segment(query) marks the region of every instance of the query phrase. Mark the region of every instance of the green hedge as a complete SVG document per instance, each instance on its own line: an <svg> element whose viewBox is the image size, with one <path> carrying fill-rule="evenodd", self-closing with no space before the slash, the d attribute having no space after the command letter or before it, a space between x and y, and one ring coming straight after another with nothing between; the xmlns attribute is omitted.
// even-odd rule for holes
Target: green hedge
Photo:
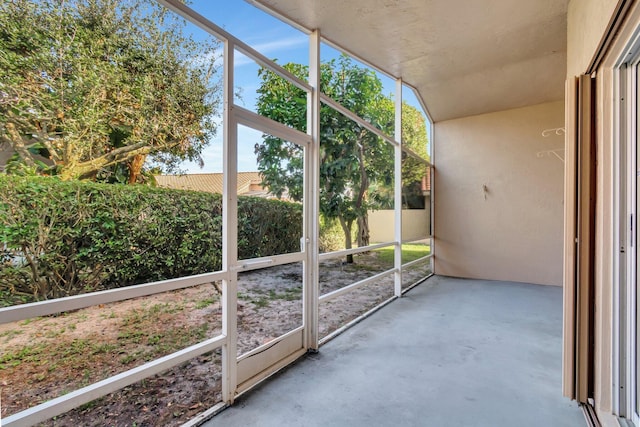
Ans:
<svg viewBox="0 0 640 427"><path fill-rule="evenodd" d="M0 250L4 246L0 275L0 301L9 295L40 299L57 297L215 271L221 269L222 225L221 195L189 191L71 181L64 182L53 178L0 176ZM238 256L242 259L298 251L302 229L302 207L296 204L250 197L240 197L238 205Z"/></svg>

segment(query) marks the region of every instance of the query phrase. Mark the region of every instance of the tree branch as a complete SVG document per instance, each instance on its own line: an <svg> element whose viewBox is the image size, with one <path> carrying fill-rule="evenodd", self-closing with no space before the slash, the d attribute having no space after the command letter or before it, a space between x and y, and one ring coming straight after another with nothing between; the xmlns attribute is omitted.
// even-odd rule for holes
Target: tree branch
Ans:
<svg viewBox="0 0 640 427"><path fill-rule="evenodd" d="M6 130L11 139L9 141L13 148L29 167L36 167L36 165L32 155L27 149L25 145L24 140L18 131L13 123L8 123L4 126Z"/></svg>
<svg viewBox="0 0 640 427"><path fill-rule="evenodd" d="M126 159L132 158L138 155L145 155L150 153L152 149L147 142L138 142L138 143L118 148L103 155L84 162L81 162L74 165L68 165L61 173L61 179L68 180L77 177L81 177L97 171L101 169L121 162Z"/></svg>

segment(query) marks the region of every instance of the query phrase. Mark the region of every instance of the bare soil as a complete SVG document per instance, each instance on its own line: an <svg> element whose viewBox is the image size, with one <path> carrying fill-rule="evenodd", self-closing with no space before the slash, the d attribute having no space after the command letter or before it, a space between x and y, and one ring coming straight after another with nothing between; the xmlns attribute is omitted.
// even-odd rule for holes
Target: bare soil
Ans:
<svg viewBox="0 0 640 427"><path fill-rule="evenodd" d="M56 316L48 316L15 323L0 325L0 374L1 414L3 418L38 404L219 334L221 330L221 310L219 294L212 283L182 290L92 307ZM46 426L175 426L180 425L221 401L221 357L220 350L195 358L160 374L144 380L70 411L42 424ZM302 269L299 263L240 273L238 283L238 354L244 353L302 325ZM356 289L320 305L320 336L324 337L394 295L392 275L375 283ZM379 261L376 252L357 255L355 264L344 264L337 260L323 263L320 268L321 294L325 294L390 268ZM409 285L427 274L427 267L417 267L404 271L403 285Z"/></svg>

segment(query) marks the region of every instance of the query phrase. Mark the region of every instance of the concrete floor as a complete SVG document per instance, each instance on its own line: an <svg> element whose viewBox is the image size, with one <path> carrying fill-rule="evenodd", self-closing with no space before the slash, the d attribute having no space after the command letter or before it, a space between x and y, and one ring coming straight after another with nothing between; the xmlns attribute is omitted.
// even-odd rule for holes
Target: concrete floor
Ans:
<svg viewBox="0 0 640 427"><path fill-rule="evenodd" d="M237 400L235 404L207 422L205 426L395 426L570 427L587 425L577 404L561 396L562 288L514 283L432 277L393 303L323 346L318 354L307 356Z"/></svg>

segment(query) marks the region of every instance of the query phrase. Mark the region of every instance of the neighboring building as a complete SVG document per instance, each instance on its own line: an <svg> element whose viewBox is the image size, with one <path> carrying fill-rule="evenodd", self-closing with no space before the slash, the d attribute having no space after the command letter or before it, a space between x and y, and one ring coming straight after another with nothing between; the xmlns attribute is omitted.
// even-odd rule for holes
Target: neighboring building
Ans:
<svg viewBox="0 0 640 427"><path fill-rule="evenodd" d="M199 174L167 175L158 175L154 177L159 187L177 189L198 191L223 194L223 173L201 173ZM273 194L269 193L268 188L262 184L262 175L258 172L239 172L237 175L237 195L261 197L266 198L276 198Z"/></svg>

